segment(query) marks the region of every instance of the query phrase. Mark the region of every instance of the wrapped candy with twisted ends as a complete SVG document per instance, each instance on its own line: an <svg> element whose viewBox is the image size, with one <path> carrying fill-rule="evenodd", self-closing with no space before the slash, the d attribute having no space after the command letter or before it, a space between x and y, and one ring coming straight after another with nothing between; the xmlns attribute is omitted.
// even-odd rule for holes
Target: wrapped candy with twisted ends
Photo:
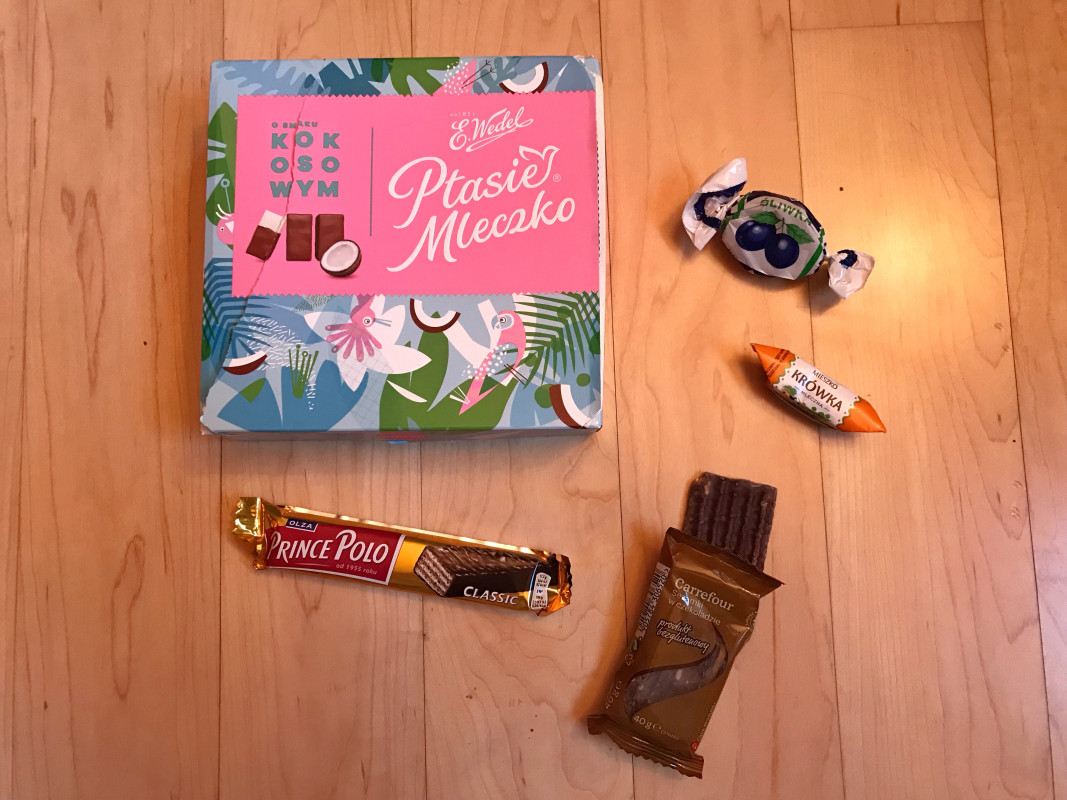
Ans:
<svg viewBox="0 0 1067 800"><path fill-rule="evenodd" d="M874 266L874 258L855 250L828 251L824 229L805 205L796 199L765 191L741 193L747 180L746 161L739 158L731 161L714 172L688 199L682 215L683 224L695 246L701 250L718 232L734 257L749 271L791 280L813 274L826 264L831 289L842 298L846 298L864 286Z"/></svg>

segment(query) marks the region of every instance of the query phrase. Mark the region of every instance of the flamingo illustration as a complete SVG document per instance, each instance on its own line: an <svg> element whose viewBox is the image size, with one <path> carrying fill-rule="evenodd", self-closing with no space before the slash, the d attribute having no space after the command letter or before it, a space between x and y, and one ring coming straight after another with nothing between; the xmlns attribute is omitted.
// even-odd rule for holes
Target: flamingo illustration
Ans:
<svg viewBox="0 0 1067 800"><path fill-rule="evenodd" d="M491 326L495 343L476 368L472 371L473 379L461 403L459 413L464 413L491 392L493 387L483 392L482 388L486 376L491 374L495 375L505 369L518 376L517 368L525 355L526 341L525 327L521 319L515 312L506 311L498 314L492 319ZM514 363L505 365L504 360L511 348L515 348L517 352Z"/></svg>

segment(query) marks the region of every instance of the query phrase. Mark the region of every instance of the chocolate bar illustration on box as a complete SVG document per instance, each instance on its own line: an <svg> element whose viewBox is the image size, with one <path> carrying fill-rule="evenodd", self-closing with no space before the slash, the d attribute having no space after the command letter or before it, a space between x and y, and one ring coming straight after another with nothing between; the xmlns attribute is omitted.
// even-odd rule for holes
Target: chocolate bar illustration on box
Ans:
<svg viewBox="0 0 1067 800"><path fill-rule="evenodd" d="M539 563L538 559L520 554L450 545L432 545L425 548L419 556L413 572L440 597L473 596L481 596L484 592L515 593L529 590L534 574Z"/></svg>
<svg viewBox="0 0 1067 800"><path fill-rule="evenodd" d="M310 261L312 253L312 214L303 214L291 213L286 215L286 261Z"/></svg>
<svg viewBox="0 0 1067 800"><path fill-rule="evenodd" d="M271 257L279 239L282 228L285 222L285 218L269 210L265 209L246 249L246 253L257 259L265 261Z"/></svg>
<svg viewBox="0 0 1067 800"><path fill-rule="evenodd" d="M339 213L320 213L315 216L315 259L321 262L327 251L335 244L344 238L344 215Z"/></svg>

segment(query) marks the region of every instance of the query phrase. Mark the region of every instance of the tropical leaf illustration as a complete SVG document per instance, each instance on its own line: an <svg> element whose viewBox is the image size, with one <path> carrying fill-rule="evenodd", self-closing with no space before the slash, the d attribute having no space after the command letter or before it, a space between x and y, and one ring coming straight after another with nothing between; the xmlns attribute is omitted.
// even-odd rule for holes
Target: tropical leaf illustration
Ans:
<svg viewBox="0 0 1067 800"><path fill-rule="evenodd" d="M318 74L318 80L321 86L322 93L332 95L380 95L381 91L372 75L372 63L381 59L347 59L331 62L325 65ZM383 80L377 79L378 84Z"/></svg>
<svg viewBox="0 0 1067 800"><path fill-rule="evenodd" d="M460 415L460 402L450 395L431 407L430 404L440 391L447 372L449 345L445 334L425 332L421 336L417 350L431 359L424 367L410 373L392 376L383 389L380 400L379 425L381 430L491 430L499 424L508 402L518 385L516 380L505 386L495 386L491 379L486 380L484 388L489 394ZM465 393L469 388L472 380L467 380L458 388ZM398 385L404 392L396 390Z"/></svg>
<svg viewBox="0 0 1067 800"><path fill-rule="evenodd" d="M244 311L246 303L244 298L235 298L231 296L232 276L232 259L217 258L208 262L204 274L202 333L202 361L214 357L220 364L228 344L228 335Z"/></svg>
<svg viewBox="0 0 1067 800"><path fill-rule="evenodd" d="M381 82L387 78L396 92L401 95L409 95L415 93L408 79L412 79L424 94L432 94L442 85L444 73L456 66L459 62L459 58L416 58L374 59L370 66L370 73L373 80Z"/></svg>
<svg viewBox="0 0 1067 800"><path fill-rule="evenodd" d="M242 94L320 94L320 84L317 74L328 62L321 60L254 60L225 62L218 67L218 74L231 92L233 97Z"/></svg>
<svg viewBox="0 0 1067 800"><path fill-rule="evenodd" d="M318 309L325 305L332 295L319 294L321 295L305 295L293 309L294 312L302 314L308 312Z"/></svg>
<svg viewBox="0 0 1067 800"><path fill-rule="evenodd" d="M217 411L209 404L208 414L248 431L325 431L337 424L360 400L367 388L368 381L364 381L354 390L344 385L335 362L325 361L318 370L314 385L306 385L306 391L298 396L297 392L283 392L278 396L260 378L251 383L227 401ZM300 380L287 365L281 369L280 382L282 386L299 386Z"/></svg>
<svg viewBox="0 0 1067 800"><path fill-rule="evenodd" d="M205 208L207 217L213 224L217 224L221 216L220 211L230 214L233 210L234 182L236 159L236 112L228 103L222 103L211 118L208 127L208 149L207 176L209 180L214 177L218 179L208 197Z"/></svg>
<svg viewBox="0 0 1067 800"><path fill-rule="evenodd" d="M592 90L593 82L589 67L578 59L571 57L550 57L546 59L538 57L493 58L489 64L485 66L486 59L480 60L477 78L472 88L474 94L498 93L503 91L500 87L500 82L507 80L514 80L528 73L544 60L548 67L549 77L545 91L571 91Z"/></svg>
<svg viewBox="0 0 1067 800"><path fill-rule="evenodd" d="M288 351L290 369L291 389L294 397L302 398L306 389L319 354L317 350L313 351L302 350L299 343L295 350Z"/></svg>
<svg viewBox="0 0 1067 800"><path fill-rule="evenodd" d="M527 352L524 362L534 376L540 373L543 379L549 371L562 378L583 361L587 354L600 354L600 319L599 296L594 292L569 292L558 295L532 295L517 302L516 307L525 324Z"/></svg>
<svg viewBox="0 0 1067 800"><path fill-rule="evenodd" d="M232 258L210 260L205 268L204 276L201 361L210 361L215 374L228 356L244 356L261 349L268 349L279 339L292 338L280 335L285 331L274 331L281 326L270 317L272 305L267 301L257 297L232 297Z"/></svg>

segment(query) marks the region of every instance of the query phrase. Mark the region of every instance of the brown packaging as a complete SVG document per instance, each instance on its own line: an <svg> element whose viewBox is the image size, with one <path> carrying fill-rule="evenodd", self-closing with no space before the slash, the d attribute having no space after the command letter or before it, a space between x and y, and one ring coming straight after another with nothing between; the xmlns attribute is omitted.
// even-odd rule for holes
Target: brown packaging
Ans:
<svg viewBox="0 0 1067 800"><path fill-rule="evenodd" d="M738 653L751 635L761 598L782 584L722 549L706 544L673 528L667 531L636 631L609 690L602 712L587 719L590 734L606 733L622 749L673 768L688 776L702 777L703 758L695 753Z"/></svg>

